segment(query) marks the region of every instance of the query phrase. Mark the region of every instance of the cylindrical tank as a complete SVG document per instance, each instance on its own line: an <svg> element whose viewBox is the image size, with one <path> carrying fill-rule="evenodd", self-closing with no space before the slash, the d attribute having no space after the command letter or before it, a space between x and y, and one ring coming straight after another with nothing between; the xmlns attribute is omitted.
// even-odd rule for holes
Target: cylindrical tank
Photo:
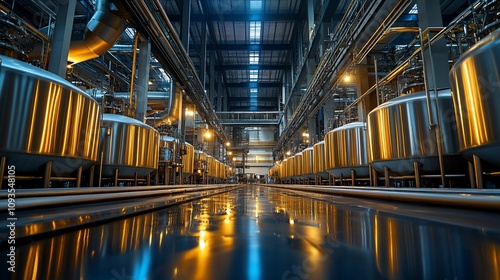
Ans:
<svg viewBox="0 0 500 280"><path fill-rule="evenodd" d="M103 125L101 135L101 150L103 154L103 164L102 175L105 177L113 177L115 169L118 169L120 179L134 177L136 171L139 177L143 177L158 168L160 139L159 131L139 121L125 116L110 114L103 114Z"/></svg>
<svg viewBox="0 0 500 280"><path fill-rule="evenodd" d="M159 159L160 161L169 162L175 162L175 160L174 155L179 151L178 148L178 139L175 138L170 136L162 135L160 137L160 152Z"/></svg>
<svg viewBox="0 0 500 280"><path fill-rule="evenodd" d="M430 128L425 92L420 92L398 97L382 104L370 112L367 117L369 162L378 172L383 172L386 165L392 174L405 175L412 174L414 169L413 162L420 162L422 173L440 173L435 131ZM446 172L457 172L466 168L466 164L459 154L454 113L450 90L438 90L440 129L443 141L442 145ZM438 115L435 108L435 97L433 91L430 95L432 104L434 122Z"/></svg>
<svg viewBox="0 0 500 280"><path fill-rule="evenodd" d="M455 64L450 72L450 82L453 94L453 101L455 109L458 137L459 150L470 159L473 154L496 166L500 166L500 30L499 28L468 50Z"/></svg>
<svg viewBox="0 0 500 280"><path fill-rule="evenodd" d="M289 157L287 162L286 165L286 174L289 179L293 178L294 174L294 163L295 155L290 157Z"/></svg>
<svg viewBox="0 0 500 280"><path fill-rule="evenodd" d="M185 153L182 157L183 171L184 175L190 175L194 174L194 146L186 142L184 145L185 149Z"/></svg>
<svg viewBox="0 0 500 280"><path fill-rule="evenodd" d="M302 173L305 179L306 178L310 178L308 179L314 178L313 165L313 147L308 147L302 151Z"/></svg>
<svg viewBox="0 0 500 280"><path fill-rule="evenodd" d="M214 178L216 175L216 171L215 158L213 156L209 155L207 155L207 160L208 174L207 174L209 178Z"/></svg>
<svg viewBox="0 0 500 280"><path fill-rule="evenodd" d="M325 148L325 143L324 141L320 141L313 146L313 173L317 176L319 176L324 179L328 179L329 175L326 168L326 164L325 155L326 157Z"/></svg>
<svg viewBox="0 0 500 280"><path fill-rule="evenodd" d="M294 179L298 179L302 178L303 173L302 166L302 160L303 154L304 153L300 152L296 154L295 154L293 162L293 177Z"/></svg>
<svg viewBox="0 0 500 280"><path fill-rule="evenodd" d="M334 129L325 135L325 150L329 155L330 160L327 164L327 170L333 174L337 178L351 178L351 171L355 170L355 177L369 177L368 166L368 161L366 141L366 130L364 122L353 122Z"/></svg>
<svg viewBox="0 0 500 280"><path fill-rule="evenodd" d="M86 168L96 163L98 156L100 109L98 103L85 93L67 81L56 75L20 61L0 55L0 157L7 157L7 165L15 165L17 174L27 173L34 174L42 170L44 165L49 161L53 161L53 173L57 176L63 176L73 172L80 167Z"/></svg>

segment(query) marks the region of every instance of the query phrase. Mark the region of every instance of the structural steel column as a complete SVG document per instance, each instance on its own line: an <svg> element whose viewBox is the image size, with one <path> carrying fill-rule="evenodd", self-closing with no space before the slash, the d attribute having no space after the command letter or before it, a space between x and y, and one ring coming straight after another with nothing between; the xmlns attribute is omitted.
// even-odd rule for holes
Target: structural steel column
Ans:
<svg viewBox="0 0 500 280"><path fill-rule="evenodd" d="M202 21L202 25L201 27L202 31L201 38L201 52L200 63L199 76L202 84L205 89L206 81L206 66L207 46L207 25L205 21ZM210 61L210 67L214 67L211 65L213 65L212 61ZM212 69L209 70L212 71Z"/></svg>
<svg viewBox="0 0 500 280"><path fill-rule="evenodd" d="M65 78L66 76L68 53L70 45L75 10L77 1L63 1L66 3L61 3L58 10L51 45L51 55L48 67L48 71Z"/></svg>
<svg viewBox="0 0 500 280"><path fill-rule="evenodd" d="M138 73L137 84L136 91L137 89L137 97L135 117L138 121L144 122L147 109L148 88L150 64L151 54L151 45L149 39L145 38L141 38L139 46L139 52L137 72Z"/></svg>
<svg viewBox="0 0 500 280"><path fill-rule="evenodd" d="M425 48L424 54L425 56L425 66L428 88L430 90L442 88L449 88L449 79L448 75L449 71L448 60L448 51L445 40L444 38L432 45L432 62L431 60L429 48ZM419 26L423 31L429 27L442 27L443 25L440 3L434 0L416 0L419 12L418 15ZM438 32L430 32L431 37Z"/></svg>
<svg viewBox="0 0 500 280"><path fill-rule="evenodd" d="M186 52L189 56L189 40L190 22L191 2L191 0L185 0L183 1L182 2L182 13L181 34L181 41L183 46L186 51Z"/></svg>
<svg viewBox="0 0 500 280"><path fill-rule="evenodd" d="M308 0L307 6L308 20L308 37L309 45L311 42L312 34L312 30L313 32L315 26L314 21L315 21L314 16L314 0Z"/></svg>

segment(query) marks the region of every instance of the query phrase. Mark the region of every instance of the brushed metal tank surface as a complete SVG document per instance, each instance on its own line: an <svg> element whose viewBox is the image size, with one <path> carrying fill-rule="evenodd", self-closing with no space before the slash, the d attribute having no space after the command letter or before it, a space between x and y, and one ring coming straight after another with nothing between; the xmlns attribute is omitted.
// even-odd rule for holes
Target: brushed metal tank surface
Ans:
<svg viewBox="0 0 500 280"><path fill-rule="evenodd" d="M340 178L340 177L347 178L351 178L351 170L355 171L357 177L366 177L369 175L368 168L368 164L366 126L366 122L353 122L334 129L326 134L325 139L325 152L329 153L327 165L327 170L332 173L335 177Z"/></svg>
<svg viewBox="0 0 500 280"><path fill-rule="evenodd" d="M313 173L317 176L319 176L325 179L329 178L329 174L328 171L327 173L325 155L326 157L325 148L325 143L324 141L320 141L313 146Z"/></svg>
<svg viewBox="0 0 500 280"><path fill-rule="evenodd" d="M186 154L182 156L183 172L186 175L190 175L194 173L194 160L195 154L193 145L192 145L188 143L183 144L185 145Z"/></svg>
<svg viewBox="0 0 500 280"><path fill-rule="evenodd" d="M288 158L284 161L285 169L285 178L291 178L293 175L293 166L294 156L292 156Z"/></svg>
<svg viewBox="0 0 500 280"><path fill-rule="evenodd" d="M450 71L450 82L457 123L459 148L463 155L470 159L474 154L493 165L500 166L500 51L500 28L483 39L462 55Z"/></svg>
<svg viewBox="0 0 500 280"><path fill-rule="evenodd" d="M98 156L100 109L98 103L87 94L67 81L56 75L20 61L0 55L0 156L7 156L7 165L15 165L18 173L35 173L43 169L44 164L49 161L53 161L53 174L62 176L69 174L81 166L86 168L96 163Z"/></svg>
<svg viewBox="0 0 500 280"><path fill-rule="evenodd" d="M302 152L298 152L300 153L295 154L293 162L293 177L296 179L301 178L303 174L302 173L302 159L303 155Z"/></svg>
<svg viewBox="0 0 500 280"><path fill-rule="evenodd" d="M159 131L137 120L125 116L110 114L103 114L103 127L101 133L101 148L103 155L103 176L108 177L113 176L115 168L118 168L120 178L134 177L136 171L139 177L143 177L158 168L160 139Z"/></svg>
<svg viewBox="0 0 500 280"><path fill-rule="evenodd" d="M439 173L438 149L436 143L436 135L434 130L429 129L428 111L426 103L426 95L424 91L398 97L380 105L369 113L367 119L369 162L378 172L383 172L386 165L393 174L407 175L413 173L413 162L420 162L422 172L431 173ZM438 91L439 107L440 129L443 141L442 146L446 170L450 172L457 172L466 168L466 161L459 156L457 132L450 89ZM437 120L434 92L430 93L433 108L433 119Z"/></svg>
<svg viewBox="0 0 500 280"><path fill-rule="evenodd" d="M215 178L216 176L216 160L213 156L209 155L207 155L208 171L208 172L207 176L211 178Z"/></svg>
<svg viewBox="0 0 500 280"><path fill-rule="evenodd" d="M305 178L314 178L313 165L313 147L308 147L302 151L302 173Z"/></svg>

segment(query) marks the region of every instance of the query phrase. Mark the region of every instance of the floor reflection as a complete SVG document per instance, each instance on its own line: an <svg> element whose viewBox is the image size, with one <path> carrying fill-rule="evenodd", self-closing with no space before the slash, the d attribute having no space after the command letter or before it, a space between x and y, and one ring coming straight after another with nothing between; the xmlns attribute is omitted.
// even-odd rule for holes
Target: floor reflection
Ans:
<svg viewBox="0 0 500 280"><path fill-rule="evenodd" d="M394 207L394 211L384 211L371 207L362 207L363 200L357 200L356 206L344 204L341 198L336 199L340 204L301 196L294 193L263 187L248 187L159 211L77 231L16 247L16 274L11 274L5 268L0 274L1 279L219 279L418 279L426 278L441 279L500 279L500 231L486 228L460 226L404 216L402 207ZM1 252L0 260L6 264L6 252ZM499 220L492 219L492 224Z"/></svg>

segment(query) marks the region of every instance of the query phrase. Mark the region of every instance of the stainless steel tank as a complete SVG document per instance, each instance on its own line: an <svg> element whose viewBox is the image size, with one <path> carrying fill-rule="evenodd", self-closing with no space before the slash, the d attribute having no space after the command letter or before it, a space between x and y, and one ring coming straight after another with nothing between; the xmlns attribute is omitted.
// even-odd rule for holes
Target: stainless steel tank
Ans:
<svg viewBox="0 0 500 280"><path fill-rule="evenodd" d="M354 170L356 178L367 177L369 176L368 165L368 159L366 141L366 127L364 122L353 122L337 128L327 133L325 137L325 152L329 154L329 162L326 169L333 174L337 178L351 178L351 170Z"/></svg>
<svg viewBox="0 0 500 280"><path fill-rule="evenodd" d="M369 162L378 172L384 172L384 166L388 167L392 174L403 175L412 174L414 170L413 163L418 161L421 165L421 172L439 174L439 168L438 151L436 143L436 135L434 130L429 129L430 126L425 92L420 92L398 97L380 105L369 113L367 119ZM444 140L442 145L446 172L455 172L464 171L466 163L459 154L454 113L450 90L438 90L440 129ZM437 121L437 113L434 106L434 93L430 94L433 106L433 119Z"/></svg>
<svg viewBox="0 0 500 280"><path fill-rule="evenodd" d="M125 116L110 114L103 114L103 125L101 135L101 150L103 154L103 167L102 174L105 178L114 176L114 170L118 169L120 178L133 178L136 171L139 177L143 177L158 168L160 139L159 132L150 126L139 121Z"/></svg>
<svg viewBox="0 0 500 280"><path fill-rule="evenodd" d="M292 156L284 160L285 170L285 178L290 180L293 175L293 162L294 156Z"/></svg>
<svg viewBox="0 0 500 280"><path fill-rule="evenodd" d="M450 81L457 125L459 150L470 159L473 154L496 166L500 166L500 28L484 38L462 55L450 71Z"/></svg>
<svg viewBox="0 0 500 280"><path fill-rule="evenodd" d="M314 178L313 165L313 147L308 147L302 151L302 173L304 177L305 178L310 179Z"/></svg>
<svg viewBox="0 0 500 280"><path fill-rule="evenodd" d="M329 173L327 172L325 156L326 155L325 150L325 141L320 141L313 146L313 172L315 175L320 177L324 179L328 179L329 177Z"/></svg>
<svg viewBox="0 0 500 280"><path fill-rule="evenodd" d="M303 154L304 153L300 152L296 154L295 155L293 161L293 178L296 179L301 179L303 174L302 171L302 160Z"/></svg>
<svg viewBox="0 0 500 280"><path fill-rule="evenodd" d="M7 165L15 165L17 173L36 173L49 161L53 161L53 173L60 177L73 172L81 166L86 168L96 163L98 156L100 109L98 103L87 94L60 77L36 67L8 57L0 56L0 157L7 157Z"/></svg>
<svg viewBox="0 0 500 280"><path fill-rule="evenodd" d="M194 174L194 160L195 154L193 145L189 144L190 143L185 143L184 145L186 153L182 156L183 172L185 175L189 175Z"/></svg>

